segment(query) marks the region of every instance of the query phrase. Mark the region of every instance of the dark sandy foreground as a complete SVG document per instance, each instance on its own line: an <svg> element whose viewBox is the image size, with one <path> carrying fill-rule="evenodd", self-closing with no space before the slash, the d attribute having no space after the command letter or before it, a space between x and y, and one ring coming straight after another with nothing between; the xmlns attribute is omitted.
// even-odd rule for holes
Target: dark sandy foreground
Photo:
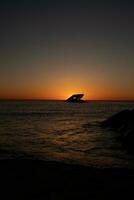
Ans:
<svg viewBox="0 0 134 200"><path fill-rule="evenodd" d="M19 199L17 200L26 199L46 199L44 200L52 199L56 200L77 199L108 199L134 199L134 170L116 169L98 169L80 166L73 165L69 165L55 162L48 162L33 160L18 160L20 161L12 160L6 160L4 161L0 161L0 184L1 182L0 191L0 199Z"/></svg>

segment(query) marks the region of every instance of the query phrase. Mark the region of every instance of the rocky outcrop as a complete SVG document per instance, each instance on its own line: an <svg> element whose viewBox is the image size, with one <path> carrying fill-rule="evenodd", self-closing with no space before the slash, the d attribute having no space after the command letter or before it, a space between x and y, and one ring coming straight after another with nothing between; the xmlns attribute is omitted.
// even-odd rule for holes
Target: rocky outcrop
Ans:
<svg viewBox="0 0 134 200"><path fill-rule="evenodd" d="M66 102L74 102L81 103L85 102L85 101L81 99L84 95L85 94L75 94L73 95L66 100Z"/></svg>
<svg viewBox="0 0 134 200"><path fill-rule="evenodd" d="M120 136L120 138L125 146L130 152L134 153L134 109L132 110L124 110L112 116L106 120L101 123L101 126L104 127L110 128L117 132L119 132Z"/></svg>

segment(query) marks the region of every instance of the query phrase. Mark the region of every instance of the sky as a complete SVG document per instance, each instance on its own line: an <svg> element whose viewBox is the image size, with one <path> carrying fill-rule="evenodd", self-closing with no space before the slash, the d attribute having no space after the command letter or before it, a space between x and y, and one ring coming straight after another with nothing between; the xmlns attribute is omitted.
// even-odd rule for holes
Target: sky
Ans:
<svg viewBox="0 0 134 200"><path fill-rule="evenodd" d="M76 93L85 93L85 99L94 100L92 99L100 100L134 100L134 11L134 3L128 0L123 1L81 0L74 1L44 0L21 1L1 0L0 3L0 99L65 99L69 96Z"/></svg>

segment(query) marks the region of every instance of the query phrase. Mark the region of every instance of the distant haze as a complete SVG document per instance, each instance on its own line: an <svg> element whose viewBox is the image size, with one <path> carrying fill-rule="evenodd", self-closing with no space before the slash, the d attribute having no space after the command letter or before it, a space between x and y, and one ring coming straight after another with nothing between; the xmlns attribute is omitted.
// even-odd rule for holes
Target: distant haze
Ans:
<svg viewBox="0 0 134 200"><path fill-rule="evenodd" d="M19 99L64 99L75 93L85 93L85 99L127 99L134 100L134 20L134 4L130 1L88 1L84 0L70 1L54 1L48 0L44 1L40 0L36 1L12 1L2 0L0 4L0 81L0 98Z"/></svg>

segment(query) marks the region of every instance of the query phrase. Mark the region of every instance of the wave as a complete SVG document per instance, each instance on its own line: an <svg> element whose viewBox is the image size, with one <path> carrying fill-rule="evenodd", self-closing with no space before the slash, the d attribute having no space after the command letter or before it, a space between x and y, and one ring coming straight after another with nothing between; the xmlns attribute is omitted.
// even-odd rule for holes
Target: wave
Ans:
<svg viewBox="0 0 134 200"><path fill-rule="evenodd" d="M58 111L54 112L50 111L51 112L39 112L35 111L34 113L34 111L28 112L30 111L26 112L20 112L16 111L18 112L2 112L1 111L0 116L3 115L1 116L6 115L47 115L54 114L52 115L56 114L54 115L61 114L61 112L56 112Z"/></svg>

